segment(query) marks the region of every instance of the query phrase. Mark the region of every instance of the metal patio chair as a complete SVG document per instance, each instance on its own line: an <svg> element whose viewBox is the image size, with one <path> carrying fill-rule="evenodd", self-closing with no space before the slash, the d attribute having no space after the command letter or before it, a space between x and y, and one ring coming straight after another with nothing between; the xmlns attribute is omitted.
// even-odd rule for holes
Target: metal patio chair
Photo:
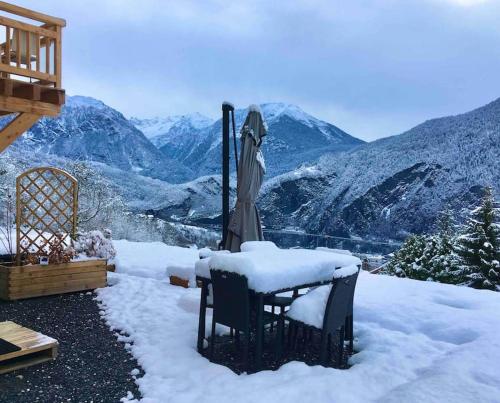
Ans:
<svg viewBox="0 0 500 403"><path fill-rule="evenodd" d="M211 269L211 276L213 291L213 315L210 346L210 359L214 359L215 341L215 328L217 323L233 328L236 334L236 340L239 341L239 332L243 333L244 338L243 343L243 360L246 368L249 368L248 357L252 328L252 303L248 286L247 278L235 273ZM264 325L277 322L280 329L283 327L283 316L274 315L268 312L263 312ZM277 343L281 343L278 337Z"/></svg>
<svg viewBox="0 0 500 403"><path fill-rule="evenodd" d="M358 273L352 275L344 278L334 279L332 285L322 286L315 289L309 293L295 300L292 304L290 309L293 310L295 305L312 303L315 299L313 293L324 292L327 290L323 287L331 287L327 301L326 306L315 305L313 309L322 310L314 317L322 317L322 325L313 324L310 318L300 318L303 320L297 320L291 317L287 314L286 318L290 323L290 328L292 345L295 347L298 327L302 327L304 335L310 330L317 331L321 333L319 360L320 364L326 366L328 362L327 352L331 338L336 336L338 341L335 362L340 366L343 361L344 353L345 326L349 313L349 309L357 279Z"/></svg>

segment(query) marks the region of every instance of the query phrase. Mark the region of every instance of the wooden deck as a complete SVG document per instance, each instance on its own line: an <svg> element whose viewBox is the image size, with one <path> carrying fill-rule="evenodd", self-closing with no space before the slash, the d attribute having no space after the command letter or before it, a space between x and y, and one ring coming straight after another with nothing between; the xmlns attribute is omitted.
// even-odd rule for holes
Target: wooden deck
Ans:
<svg viewBox="0 0 500 403"><path fill-rule="evenodd" d="M58 341L52 338L19 325L10 321L0 322L0 338L12 343L21 348L21 350L6 354L0 356L0 374L12 371L55 359L57 355L58 347Z"/></svg>
<svg viewBox="0 0 500 403"><path fill-rule="evenodd" d="M65 20L0 1L0 36L4 38L6 42L0 44L0 115L15 114L15 118L0 131L0 152L6 148L18 137L32 126L41 116L57 116L65 100L65 92L62 86L62 29L66 24ZM29 24L26 19L34 22Z"/></svg>

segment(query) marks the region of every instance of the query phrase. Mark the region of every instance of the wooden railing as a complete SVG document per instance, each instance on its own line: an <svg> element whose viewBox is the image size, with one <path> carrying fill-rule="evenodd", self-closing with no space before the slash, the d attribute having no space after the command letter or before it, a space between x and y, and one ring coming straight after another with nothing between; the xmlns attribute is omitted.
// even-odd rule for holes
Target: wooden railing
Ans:
<svg viewBox="0 0 500 403"><path fill-rule="evenodd" d="M62 29L66 24L65 20L40 13L0 1L0 11L34 21L35 24L25 22L0 14L0 36L4 33L5 42L0 44L0 77L7 78L14 76L19 76L33 83L61 88L61 65Z"/></svg>

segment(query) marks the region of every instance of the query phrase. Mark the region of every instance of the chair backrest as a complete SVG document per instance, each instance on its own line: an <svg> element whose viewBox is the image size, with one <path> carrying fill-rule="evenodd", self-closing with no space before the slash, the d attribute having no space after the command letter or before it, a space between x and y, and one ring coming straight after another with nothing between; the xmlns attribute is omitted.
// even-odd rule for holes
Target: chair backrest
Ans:
<svg viewBox="0 0 500 403"><path fill-rule="evenodd" d="M240 330L248 330L250 319L250 305L249 292L247 278L241 275L234 273L212 269L210 270L213 289L213 310L214 320L218 323Z"/></svg>
<svg viewBox="0 0 500 403"><path fill-rule="evenodd" d="M329 297L326 305L323 326L323 331L328 334L333 333L338 329L345 324L345 319L348 313L349 306L354 290L358 273L352 275L344 278L334 279Z"/></svg>
<svg viewBox="0 0 500 403"><path fill-rule="evenodd" d="M358 276L361 269L361 266L358 266L358 270L356 274L353 276L355 276L354 281L352 285L352 289L351 296L348 308L348 313L350 314L353 310L353 305L355 290L356 285Z"/></svg>

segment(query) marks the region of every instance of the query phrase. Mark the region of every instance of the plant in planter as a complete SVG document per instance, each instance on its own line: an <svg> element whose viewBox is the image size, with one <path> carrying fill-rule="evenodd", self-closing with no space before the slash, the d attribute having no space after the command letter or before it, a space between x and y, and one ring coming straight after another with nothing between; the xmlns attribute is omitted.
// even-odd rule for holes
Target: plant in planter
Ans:
<svg viewBox="0 0 500 403"><path fill-rule="evenodd" d="M73 247L66 245L66 234L59 232L49 240L44 240L37 252L27 254L26 259L27 263L34 264L42 264L40 265L55 264L68 263L77 255Z"/></svg>
<svg viewBox="0 0 500 403"><path fill-rule="evenodd" d="M111 231L106 228L103 232L96 230L85 232L79 232L77 235L77 239L75 243L75 251L79 254L83 254L88 257L104 258L110 260L116 256L116 251L112 243L111 236Z"/></svg>

